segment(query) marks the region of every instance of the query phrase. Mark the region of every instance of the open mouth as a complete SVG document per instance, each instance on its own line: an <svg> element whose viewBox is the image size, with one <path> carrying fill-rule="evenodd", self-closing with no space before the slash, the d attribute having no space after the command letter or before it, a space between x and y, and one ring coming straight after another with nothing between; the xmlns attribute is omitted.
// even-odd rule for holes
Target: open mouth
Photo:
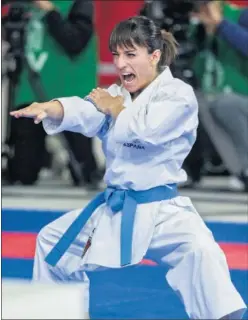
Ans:
<svg viewBox="0 0 248 320"><path fill-rule="evenodd" d="M127 74L122 74L122 79L123 77L124 82L129 83L130 83L134 80L135 76L133 73L125 73Z"/></svg>

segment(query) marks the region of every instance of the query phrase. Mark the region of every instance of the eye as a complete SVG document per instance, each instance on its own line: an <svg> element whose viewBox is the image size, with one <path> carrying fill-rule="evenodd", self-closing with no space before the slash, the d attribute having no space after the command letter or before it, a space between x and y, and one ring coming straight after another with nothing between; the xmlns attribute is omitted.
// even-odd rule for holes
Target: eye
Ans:
<svg viewBox="0 0 248 320"><path fill-rule="evenodd" d="M135 57L135 54L131 53L127 53L127 56L130 57Z"/></svg>

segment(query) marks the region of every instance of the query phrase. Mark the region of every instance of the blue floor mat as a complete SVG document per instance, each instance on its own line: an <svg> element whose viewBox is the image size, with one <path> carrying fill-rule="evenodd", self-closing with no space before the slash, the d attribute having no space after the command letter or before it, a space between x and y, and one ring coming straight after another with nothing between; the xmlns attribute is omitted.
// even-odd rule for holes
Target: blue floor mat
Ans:
<svg viewBox="0 0 248 320"><path fill-rule="evenodd" d="M88 273L91 283L91 319L188 319L182 304L176 295L168 285L165 279L165 273L167 270L163 267L137 266L121 269L113 269ZM2 259L2 276L10 278L24 278L31 279L33 260ZM231 271L231 276L234 284L248 305L248 271L236 271ZM248 313L246 313L244 319L248 320Z"/></svg>

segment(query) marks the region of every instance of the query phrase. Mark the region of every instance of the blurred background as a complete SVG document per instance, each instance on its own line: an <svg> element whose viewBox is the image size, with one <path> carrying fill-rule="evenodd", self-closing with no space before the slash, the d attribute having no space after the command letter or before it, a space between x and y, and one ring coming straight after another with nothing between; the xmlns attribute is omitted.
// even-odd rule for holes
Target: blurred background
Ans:
<svg viewBox="0 0 248 320"><path fill-rule="evenodd" d="M199 104L199 124L197 140L184 165L189 180L180 187L182 195L190 196L198 211L213 232L226 254L235 284L248 303L248 209L247 205L248 197L248 1L194 1L190 0L108 1L65 0L45 1L16 1L2 0L2 47L2 140L2 277L12 279L31 279L36 234L42 227L68 210L84 206L96 192L104 188L103 178L105 165L100 142L97 138L91 139L75 133L67 132L54 136L47 136L41 124L36 126L31 119L11 119L8 114L33 102L43 102L57 97L76 96L85 97L95 86L107 87L118 79L108 49L108 39L113 26L120 21L136 14L143 14L153 19L161 28L173 33L180 45L178 58L171 67L173 75L193 85ZM143 261L142 267L133 268L131 277L128 268L117 273L112 271L92 274L93 287L92 312L97 317L119 317L166 318L171 319L185 316L184 311L162 279L144 284L140 276L151 276L156 280L162 271L159 267L151 268L153 261ZM123 298L128 291L130 296L128 309ZM100 294L102 286L106 286L106 297ZM153 312L144 301L149 298ZM165 299L171 303L164 304ZM141 299L136 301L137 294Z"/></svg>

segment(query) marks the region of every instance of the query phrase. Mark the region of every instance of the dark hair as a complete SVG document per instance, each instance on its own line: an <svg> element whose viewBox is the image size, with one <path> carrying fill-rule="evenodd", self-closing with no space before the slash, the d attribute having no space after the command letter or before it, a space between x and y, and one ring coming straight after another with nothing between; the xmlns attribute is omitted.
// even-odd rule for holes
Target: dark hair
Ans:
<svg viewBox="0 0 248 320"><path fill-rule="evenodd" d="M173 35L169 32L163 31L150 19L144 16L135 16L123 21L116 25L111 34L109 41L109 48L111 52L117 51L117 46L131 48L133 48L135 43L137 46L146 47L150 55L153 52L158 49L161 50L161 56L160 60L158 64L158 71L160 72L164 70L166 66L170 65L176 57L178 44Z"/></svg>

